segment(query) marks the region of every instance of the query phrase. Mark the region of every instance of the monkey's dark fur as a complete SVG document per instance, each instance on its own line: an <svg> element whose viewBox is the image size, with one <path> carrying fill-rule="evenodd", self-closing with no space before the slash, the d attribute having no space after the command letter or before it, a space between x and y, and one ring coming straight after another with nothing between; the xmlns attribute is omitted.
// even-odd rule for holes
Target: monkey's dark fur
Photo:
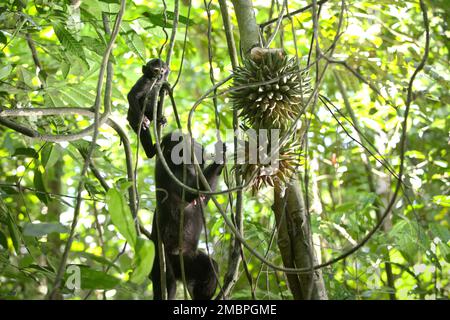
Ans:
<svg viewBox="0 0 450 320"><path fill-rule="evenodd" d="M182 279L180 264L179 232L180 220L180 210L184 210L184 221L182 253L184 258L184 269L189 291L195 300L208 300L212 298L217 286L217 280L214 272L218 273L218 264L206 254L197 248L200 235L204 227L201 206L205 206L210 198L207 194L200 196L194 193L185 192L185 201L182 200L182 188L175 183L168 175L159 158L157 158L155 169L155 180L157 191L157 214L153 220L152 239L157 247L158 241L156 223L159 219L159 232L164 245L166 268L167 299L174 299L176 292L176 281ZM180 141L191 145L178 135L179 140L173 142L169 133L162 140L161 145L164 157L171 170L179 180L183 182L183 163L171 160L172 151L174 151L172 156L182 156L185 149L180 152ZM223 168L223 164L213 163L204 168L203 147L195 141L194 147L195 153L204 174L212 190L216 188L217 181ZM162 299L161 280L158 251L157 249L151 275L155 300ZM197 188L197 179L194 164L185 164L186 170L186 176L185 183L193 188ZM185 158L190 158L190 151ZM200 189L205 189L200 182Z"/></svg>
<svg viewBox="0 0 450 320"><path fill-rule="evenodd" d="M151 59L146 65L142 67L142 71L143 75L138 80L127 95L129 106L127 120L137 135L138 131L142 112L144 108L145 99L148 92L150 92L148 97L141 129L140 134L140 141L147 157L151 158L156 154L156 149L153 143L151 133L150 123L153 119L153 107L157 102L158 106L158 114L161 114L159 109L162 107L158 101L161 85L167 81L169 69L166 63L159 59ZM160 124L165 124L166 120L163 116L158 120Z"/></svg>

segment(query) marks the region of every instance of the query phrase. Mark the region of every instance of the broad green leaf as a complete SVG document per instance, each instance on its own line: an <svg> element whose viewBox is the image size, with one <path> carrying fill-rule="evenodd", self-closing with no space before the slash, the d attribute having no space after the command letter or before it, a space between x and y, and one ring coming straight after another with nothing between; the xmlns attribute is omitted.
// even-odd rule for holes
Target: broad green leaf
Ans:
<svg viewBox="0 0 450 320"><path fill-rule="evenodd" d="M134 248L136 244L137 234L134 221L127 203L126 202L124 197L116 188L111 188L108 192L106 197L106 201L111 218L112 221L122 235L129 243Z"/></svg>
<svg viewBox="0 0 450 320"><path fill-rule="evenodd" d="M59 223L28 223L24 225L23 233L25 236L40 237L41 237L48 234L55 233L68 233L69 231L67 228Z"/></svg>
<svg viewBox="0 0 450 320"><path fill-rule="evenodd" d="M7 239L4 233L0 230L0 245L5 249L9 248L8 247L7 243Z"/></svg>
<svg viewBox="0 0 450 320"><path fill-rule="evenodd" d="M66 79L70 71L71 64L65 61L64 60L61 64L61 71L63 75L63 78Z"/></svg>
<svg viewBox="0 0 450 320"><path fill-rule="evenodd" d="M32 269L48 278L53 280L55 276L55 272L51 267L47 266L41 266L34 264L30 264L32 265L28 265L25 269L27 270Z"/></svg>
<svg viewBox="0 0 450 320"><path fill-rule="evenodd" d="M30 148L17 148L14 153L13 156L23 156L30 157L36 159L38 159L38 153L34 150L36 149Z"/></svg>
<svg viewBox="0 0 450 320"><path fill-rule="evenodd" d="M100 40L96 38L85 36L82 37L82 42L87 49L93 52L94 52L100 56L104 56L103 55L106 49L106 47L105 43Z"/></svg>
<svg viewBox="0 0 450 320"><path fill-rule="evenodd" d="M415 150L411 150L406 152L405 151L405 156L409 156L408 157L417 159L422 160L426 158L426 157L422 152Z"/></svg>
<svg viewBox="0 0 450 320"><path fill-rule="evenodd" d="M45 90L44 93L44 98L45 104L49 107L57 108L66 106L65 105L64 103L60 98L60 94L54 90Z"/></svg>
<svg viewBox="0 0 450 320"><path fill-rule="evenodd" d="M89 141L81 140L77 140L79 141L74 141L70 143L75 146L80 153L84 156L88 153L90 146L91 143ZM100 146L97 144L96 144L93 152L91 157L92 159L96 158L100 158L104 155L100 152ZM76 156L75 159L77 158Z"/></svg>
<svg viewBox="0 0 450 320"><path fill-rule="evenodd" d="M33 183L36 190L36 195L43 203L48 204L49 200L45 186L43 180L44 182L43 177L39 167L35 167L34 174Z"/></svg>
<svg viewBox="0 0 450 320"><path fill-rule="evenodd" d="M115 264L109 260L97 255L91 253L85 252L81 252L79 251L75 253L75 254L80 256L97 262L105 266L114 268L117 272L121 272L121 269Z"/></svg>
<svg viewBox="0 0 450 320"><path fill-rule="evenodd" d="M450 263L450 246L448 244L444 243L439 243L439 245L438 245L441 252L441 254L444 258L447 263Z"/></svg>
<svg viewBox="0 0 450 320"><path fill-rule="evenodd" d="M35 75L28 70L22 67L19 67L15 70L17 70L17 74L19 79L27 86L31 88L33 88L34 87L33 82L33 77L35 77Z"/></svg>
<svg viewBox="0 0 450 320"><path fill-rule="evenodd" d="M61 156L61 154L60 147L56 144L50 144L50 143L45 146L44 147L41 152L41 163L45 168L50 167L52 167L58 160Z"/></svg>
<svg viewBox="0 0 450 320"><path fill-rule="evenodd" d="M141 284L148 276L152 268L154 259L155 252L155 248L153 242L147 239L137 238L136 245L134 251L135 252L134 263L135 267L130 279L133 282L137 284Z"/></svg>
<svg viewBox="0 0 450 320"><path fill-rule="evenodd" d="M0 190L4 193L8 195L15 195L19 194L18 190L17 189L10 186L0 186Z"/></svg>
<svg viewBox="0 0 450 320"><path fill-rule="evenodd" d="M7 77L11 73L12 67L12 66L8 64L9 65L3 66L5 67L0 68L0 80L1 80Z"/></svg>
<svg viewBox="0 0 450 320"><path fill-rule="evenodd" d="M144 61L145 59L145 45L140 36L138 35L134 29L132 29L128 23L124 23L121 27L123 33L123 37L126 43L130 50L131 50L139 57Z"/></svg>
<svg viewBox="0 0 450 320"><path fill-rule="evenodd" d="M3 32L0 31L0 43L5 44L7 43L7 39ZM0 78L1 80L1 76Z"/></svg>
<svg viewBox="0 0 450 320"><path fill-rule="evenodd" d="M356 203L352 202L347 202L336 206L336 209L333 211L336 213L343 213L352 212L355 207L356 207Z"/></svg>
<svg viewBox="0 0 450 320"><path fill-rule="evenodd" d="M78 85L76 86L68 86L64 88L65 89L60 92L66 97L66 101L67 100L75 101L75 105L77 105L81 107L91 106L95 100L95 95L90 92L91 91L95 90L95 88L89 87L85 85Z"/></svg>
<svg viewBox="0 0 450 320"><path fill-rule="evenodd" d="M36 262L34 258L31 254L27 253L27 254L22 255L19 261L18 262L18 267L22 269L27 267Z"/></svg>
<svg viewBox="0 0 450 320"><path fill-rule="evenodd" d="M430 229L434 236L439 237L442 242L445 243L446 243L450 241L450 233L449 229L439 224L434 223L430 225Z"/></svg>
<svg viewBox="0 0 450 320"><path fill-rule="evenodd" d="M68 52L85 60L85 56L84 53L83 48L79 42L71 35L69 31L68 32L61 22L54 22L53 24L53 28L57 37L60 42Z"/></svg>
<svg viewBox="0 0 450 320"><path fill-rule="evenodd" d="M448 195L437 195L433 197L433 203L434 203L441 206L446 207L450 207L450 196Z"/></svg>
<svg viewBox="0 0 450 320"><path fill-rule="evenodd" d="M163 13L154 14L149 12L145 12L143 15L149 18L150 22L157 26L168 28L172 28L174 26L168 22L173 22L175 16L174 12L170 11L166 11L166 15L165 17ZM180 24L184 24L186 25L189 21L189 25L194 25L196 24L193 20L181 15L179 15L179 22Z"/></svg>
<svg viewBox="0 0 450 320"><path fill-rule="evenodd" d="M81 266L80 264L81 280L80 284L82 289L86 290L95 289L100 289L107 290L115 288L121 281L121 280L102 271L98 271L90 268L86 266Z"/></svg>
<svg viewBox="0 0 450 320"><path fill-rule="evenodd" d="M390 233L396 240L397 247L403 255L409 262L413 262L419 252L419 249L426 249L428 246L428 239L423 232L418 232L415 224L409 221L401 220L396 223L391 230Z"/></svg>
<svg viewBox="0 0 450 320"><path fill-rule="evenodd" d="M9 234L13 243L16 253L19 253L19 249L21 241L20 238L20 233L18 227L17 229L17 224L11 213L7 207L2 203L1 210L5 210L6 216L6 221L8 228Z"/></svg>

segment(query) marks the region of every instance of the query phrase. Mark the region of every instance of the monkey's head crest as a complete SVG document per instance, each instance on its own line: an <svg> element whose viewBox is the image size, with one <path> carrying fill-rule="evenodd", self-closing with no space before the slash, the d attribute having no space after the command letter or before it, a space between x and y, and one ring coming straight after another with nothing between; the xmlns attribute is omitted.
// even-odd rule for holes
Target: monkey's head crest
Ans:
<svg viewBox="0 0 450 320"><path fill-rule="evenodd" d="M145 76L149 79L157 78L159 80L163 79L168 74L169 70L169 69L166 63L160 59L156 58L149 60L147 64L142 67L142 71Z"/></svg>

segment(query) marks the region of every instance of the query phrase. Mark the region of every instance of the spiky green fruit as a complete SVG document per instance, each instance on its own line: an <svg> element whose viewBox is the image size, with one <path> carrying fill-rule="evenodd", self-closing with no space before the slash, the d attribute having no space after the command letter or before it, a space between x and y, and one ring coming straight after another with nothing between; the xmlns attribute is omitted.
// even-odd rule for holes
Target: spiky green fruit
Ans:
<svg viewBox="0 0 450 320"><path fill-rule="evenodd" d="M277 164L262 164L259 158L257 163L249 163L248 154L246 154L245 164L234 165L233 170L238 170L244 181L245 185L252 189L252 193L254 194L263 187L269 186L273 187L276 183L286 183L291 179L301 164L301 160L300 147L297 141L293 140L280 147L279 151L277 153Z"/></svg>
<svg viewBox="0 0 450 320"><path fill-rule="evenodd" d="M297 62L294 58L290 59L285 55L277 53L268 53L256 61L248 59L244 59L244 65L235 69L233 76L233 90L231 96L233 107L237 110L239 115L246 125L254 129L266 128L264 129L275 128L283 130L287 129L292 123L303 111L305 103L311 91L310 79L306 72L300 72Z"/></svg>

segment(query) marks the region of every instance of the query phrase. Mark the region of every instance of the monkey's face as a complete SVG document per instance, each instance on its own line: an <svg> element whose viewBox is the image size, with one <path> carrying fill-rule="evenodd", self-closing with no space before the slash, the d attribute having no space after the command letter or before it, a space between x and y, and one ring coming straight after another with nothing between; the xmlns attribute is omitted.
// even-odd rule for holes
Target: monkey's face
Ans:
<svg viewBox="0 0 450 320"><path fill-rule="evenodd" d="M155 59L150 60L142 69L144 75L149 79L153 79L155 78L159 80L165 80L167 75L169 71L169 69L166 63L160 59L155 58Z"/></svg>

